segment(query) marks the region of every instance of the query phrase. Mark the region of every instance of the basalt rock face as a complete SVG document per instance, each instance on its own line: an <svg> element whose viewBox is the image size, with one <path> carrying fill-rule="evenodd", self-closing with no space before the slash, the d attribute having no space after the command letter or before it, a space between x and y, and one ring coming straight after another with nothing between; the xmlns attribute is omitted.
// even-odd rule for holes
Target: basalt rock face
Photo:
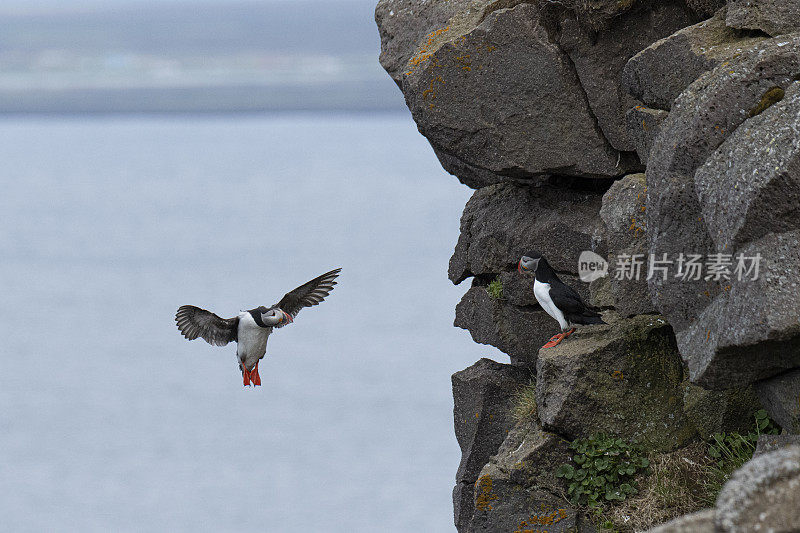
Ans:
<svg viewBox="0 0 800 533"><path fill-rule="evenodd" d="M537 305L517 305L506 299L497 299L490 295L486 286L474 285L467 292L457 306L454 325L468 330L475 342L494 346L509 355L512 365L534 365L538 354L538 347L542 346L558 329L557 324ZM532 290L524 292L520 291L520 295L533 295Z"/></svg>
<svg viewBox="0 0 800 533"><path fill-rule="evenodd" d="M427 35L445 26L448 20L458 14L468 14L479 19L483 17L486 10L491 10L493 5L500 2L480 0L450 0L446 2L431 2L424 0L379 0L375 12L375 18L380 33L381 43L380 64L399 85L407 64Z"/></svg>
<svg viewBox="0 0 800 533"><path fill-rule="evenodd" d="M733 475L723 488L717 500L715 524L718 531L727 532L771 531L800 531L800 446L794 445L757 456L737 471Z"/></svg>
<svg viewBox="0 0 800 533"><path fill-rule="evenodd" d="M699 19L682 0L633 2L522 2L518 0L425 2L418 0L382 0L375 11L382 42L381 63L401 88L420 132L428 138L443 166L470 187L479 187L503 181L538 183L549 175L610 179L640 168L624 123L624 114L635 103L619 82L626 60L649 44Z"/></svg>
<svg viewBox="0 0 800 533"><path fill-rule="evenodd" d="M486 359L482 359L472 366L452 376L453 393L455 402L454 419L457 440L462 451L462 457L456 477L456 486L453 492L456 526L463 527L472 515L473 488L481 469L497 451L505 439L507 433L514 425L510 410L511 401L515 391L529 382L531 373L521 368L505 365Z"/></svg>
<svg viewBox="0 0 800 533"><path fill-rule="evenodd" d="M800 369L796 369L757 383L756 389L762 404L770 413L776 422L791 434L800 435Z"/></svg>
<svg viewBox="0 0 800 533"><path fill-rule="evenodd" d="M476 484L474 512L469 525L469 531L484 532L528 530L535 531L545 527L548 531L568 531L585 530L580 513L569 507L559 495L560 484L555 475L556 469L570 458L569 443L557 435L543 431L534 420L525 420L514 427L496 454L481 471Z"/></svg>
<svg viewBox="0 0 800 533"><path fill-rule="evenodd" d="M759 400L754 387L733 388L720 391L708 390L690 383L684 383L683 407L686 418L696 429L700 438L706 441L712 441L713 434L736 432L745 436L752 428L754 411L759 404Z"/></svg>
<svg viewBox="0 0 800 533"><path fill-rule="evenodd" d="M558 326L541 308L533 295L533 279L517 272L517 260L525 253L536 249L545 255L564 281L577 288L587 300L591 300L589 286L577 280L578 259L581 251L591 249L604 256L605 250L601 237L602 223L598 214L602 199L602 192L593 190L560 188L552 185L534 187L509 184L499 184L477 190L466 206L461 222L461 234L450 262L449 277L455 284L473 276L473 284L457 307L455 325L469 330L476 342L493 345L510 356L512 363L535 365L539 347L559 331ZM502 285L502 294L498 297L491 296L487 289L489 282L496 279Z"/></svg>
<svg viewBox="0 0 800 533"><path fill-rule="evenodd" d="M402 82L406 101L419 128L438 152L447 154L469 165L501 176L532 179L553 173L589 177L614 177L625 171L618 163L618 155L598 129L568 56L551 41L538 9L533 4L522 4L513 8L494 11L474 28L458 28L455 23L440 29L443 42L413 56Z"/></svg>
<svg viewBox="0 0 800 533"><path fill-rule="evenodd" d="M623 84L632 96L642 101L647 107L669 111L675 99L693 82L703 74L724 62L740 54L753 45L764 40L764 36L736 30L725 25L725 10L723 9L710 19L685 28L643 49L630 59L624 67L623 76Z"/></svg>
<svg viewBox="0 0 800 533"><path fill-rule="evenodd" d="M800 446L800 435L782 434L784 435L760 435L758 439L756 449L754 452L754 457L780 449L791 446Z"/></svg>
<svg viewBox="0 0 800 533"><path fill-rule="evenodd" d="M691 381L716 389L744 385L800 364L798 348L800 317L796 295L798 257L792 248L797 240L795 210L799 185L795 159L798 125L796 77L800 71L800 39L797 35L760 42L726 64L722 64L692 83L677 99L651 152L647 172L648 195L646 218L650 254L666 254L674 260L682 253L702 254L709 270L696 277L685 267L682 274L650 279L650 290L656 304L676 330L680 351L689 366ZM759 275L748 269L759 256ZM752 310L758 309L759 320L752 320Z"/></svg>
<svg viewBox="0 0 800 533"><path fill-rule="evenodd" d="M468 202L461 219L461 233L449 266L448 277L456 284L471 276L495 275L504 272L515 272L521 255L535 249L547 257L550 264L558 272L576 274L580 252L584 250L594 250L601 255L605 253L602 242L602 223L598 215L602 199L602 190L584 190L550 186L532 187L501 184L476 191Z"/></svg>
<svg viewBox="0 0 800 533"><path fill-rule="evenodd" d="M603 134L614 149L621 151L633 151L635 147L625 128L625 113L638 103L625 89L620 82L621 74L629 58L655 41L691 24L697 19L682 1L666 1L631 3L631 8L605 21L603 30L597 31L584 24L569 11L562 11L557 19L560 33L557 43L570 57L593 114Z"/></svg>
<svg viewBox="0 0 800 533"><path fill-rule="evenodd" d="M615 182L603 197L600 216L604 224L604 234L609 259L614 267L628 263L630 268L616 269L610 280L610 289L617 312L624 316L658 313L651 299L647 284L648 268L643 264L647 253L645 213L645 205L647 190L645 174L633 174Z"/></svg>
<svg viewBox="0 0 800 533"><path fill-rule="evenodd" d="M795 0L729 0L727 14L725 21L727 25L733 28L762 31L772 36L776 36L796 31L800 26L800 4Z"/></svg>
<svg viewBox="0 0 800 533"><path fill-rule="evenodd" d="M756 0L565 0L558 3L544 0L380 0L376 12L382 43L381 63L401 88L413 117L445 169L476 190L465 208L448 275L453 283L471 282L456 310L455 325L468 330L476 342L495 346L510 357L511 366L485 360L454 376L456 433L464 455L454 491L455 521L459 531L591 531L588 517L563 503L552 469L564 461L566 441L603 432L639 441L650 454L673 450L720 432L747 431L761 405L788 432L798 432L797 389L800 355L800 26L796 2ZM533 280L516 271L519 256L532 250L544 254L560 277L600 310L607 324L581 328L556 347L540 348L560 328L533 296ZM766 512L764 524L788 524L752 502L781 493L782 473L729 521L723 506L672 524L663 531L748 530ZM534 419L517 421L510 415L516 392L533 378L538 409Z"/></svg>
<svg viewBox="0 0 800 533"><path fill-rule="evenodd" d="M593 326L571 342L565 342L553 348L541 350L537 364L537 402L539 416L544 428L573 439L601 432L617 435L643 443L653 450L668 451L690 442L696 430L686 418L682 409L683 396L682 389L683 371L670 326L661 317L642 315L633 319L615 320L607 314L610 325Z"/></svg>
<svg viewBox="0 0 800 533"><path fill-rule="evenodd" d="M800 231L779 234L772 234L739 250L744 257L761 257L758 279L730 280L726 290L720 293L702 312L692 324L677 333L678 342L681 353L688 366L692 381L710 388L722 388L745 385L780 373L800 365L800 304L797 297L800 279L796 266L800 263ZM754 309L758 314L758 320L753 319Z"/></svg>
<svg viewBox="0 0 800 533"><path fill-rule="evenodd" d="M627 111L626 118L626 126L629 137L632 141L637 154L641 162L646 165L654 142L661 130L661 125L668 115L668 112L661 110L648 108L640 105L637 105Z"/></svg>

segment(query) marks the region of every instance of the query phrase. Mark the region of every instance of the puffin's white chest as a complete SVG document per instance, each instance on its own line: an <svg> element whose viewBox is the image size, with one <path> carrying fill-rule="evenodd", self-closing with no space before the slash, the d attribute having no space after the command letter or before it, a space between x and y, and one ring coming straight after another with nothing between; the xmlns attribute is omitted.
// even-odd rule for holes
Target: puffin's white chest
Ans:
<svg viewBox="0 0 800 533"><path fill-rule="evenodd" d="M262 328L257 325L249 312L244 312L239 314L237 348L237 355L240 361L244 362L248 369L252 368L259 359L264 356L268 338L273 328Z"/></svg>
<svg viewBox="0 0 800 533"><path fill-rule="evenodd" d="M562 311L555 305L550 296L550 283L543 283L535 279L534 286L534 294L536 299L544 310L552 317L558 321L562 330L565 330L569 327Z"/></svg>

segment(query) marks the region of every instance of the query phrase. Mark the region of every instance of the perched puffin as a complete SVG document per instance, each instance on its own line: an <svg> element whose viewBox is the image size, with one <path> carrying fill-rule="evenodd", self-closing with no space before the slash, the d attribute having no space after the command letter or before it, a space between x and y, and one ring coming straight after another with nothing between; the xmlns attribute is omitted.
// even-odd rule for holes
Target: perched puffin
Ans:
<svg viewBox="0 0 800 533"><path fill-rule="evenodd" d="M531 252L522 256L518 264L518 271L524 275L534 275L534 296L544 310L559 323L562 332L550 338L543 348L555 346L575 331L574 325L605 324L597 309L585 303L575 290L561 281L544 256L537 252Z"/></svg>
<svg viewBox="0 0 800 533"><path fill-rule="evenodd" d="M341 268L337 268L318 277L300 286L288 293L276 304L268 308L263 306L242 312L236 317L224 319L209 311L190 305L181 306L177 311L175 319L179 329L186 339L191 340L201 337L211 345L223 346L232 341L237 341L237 356L242 374L244 386L261 384L258 368L258 364L265 354L267 341L274 328L280 328L292 322L302 308L317 305L332 291Z"/></svg>

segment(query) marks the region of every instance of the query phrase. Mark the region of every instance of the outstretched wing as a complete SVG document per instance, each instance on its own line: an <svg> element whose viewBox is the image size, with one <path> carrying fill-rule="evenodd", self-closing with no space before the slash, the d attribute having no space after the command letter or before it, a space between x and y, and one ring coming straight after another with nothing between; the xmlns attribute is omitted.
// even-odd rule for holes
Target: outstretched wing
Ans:
<svg viewBox="0 0 800 533"><path fill-rule="evenodd" d="M339 274L342 268L337 268L318 277L298 287L285 295L277 305L278 308L289 314L294 318L302 308L316 305L323 301L326 296L332 291L337 282L335 280ZM286 324L282 324L275 327L281 327Z"/></svg>
<svg viewBox="0 0 800 533"><path fill-rule="evenodd" d="M224 319L209 311L190 305L184 305L178 309L175 319L179 329L186 339L191 340L201 337L211 345L223 346L237 339L238 317Z"/></svg>

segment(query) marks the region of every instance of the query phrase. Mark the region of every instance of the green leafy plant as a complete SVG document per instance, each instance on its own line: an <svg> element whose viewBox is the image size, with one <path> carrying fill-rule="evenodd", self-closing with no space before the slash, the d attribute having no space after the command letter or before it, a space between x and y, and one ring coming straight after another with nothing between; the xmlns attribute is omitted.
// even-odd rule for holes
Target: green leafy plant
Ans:
<svg viewBox="0 0 800 533"><path fill-rule="evenodd" d="M734 464L740 466L751 458L755 449L759 436L763 434L778 434L781 430L768 416L763 408L754 414L755 422L755 428L744 435L734 432L729 434L719 433L713 434L708 449L709 456L716 460L719 467L723 467L727 464Z"/></svg>
<svg viewBox="0 0 800 533"><path fill-rule="evenodd" d="M712 462L706 467L708 477L706 503L713 503L722 487L734 471L738 469L751 459L755 450L759 436L763 434L780 434L780 429L768 416L763 408L754 414L754 429L745 434L741 434L737 432L712 434L708 447L708 455L712 458Z"/></svg>
<svg viewBox="0 0 800 533"><path fill-rule="evenodd" d="M496 299L501 299L503 295L503 288L502 283L499 278L489 283L487 287L487 291L492 298Z"/></svg>
<svg viewBox="0 0 800 533"><path fill-rule="evenodd" d="M649 467L649 459L643 455L641 448L634 442L627 442L620 438L601 433L585 438L577 439L569 445L574 452L571 463L562 464L556 472L556 476L565 479L568 483L567 494L574 505L587 505L591 508L601 507L606 504L623 501L630 495L638 493L634 479L637 474L647 472Z"/></svg>

